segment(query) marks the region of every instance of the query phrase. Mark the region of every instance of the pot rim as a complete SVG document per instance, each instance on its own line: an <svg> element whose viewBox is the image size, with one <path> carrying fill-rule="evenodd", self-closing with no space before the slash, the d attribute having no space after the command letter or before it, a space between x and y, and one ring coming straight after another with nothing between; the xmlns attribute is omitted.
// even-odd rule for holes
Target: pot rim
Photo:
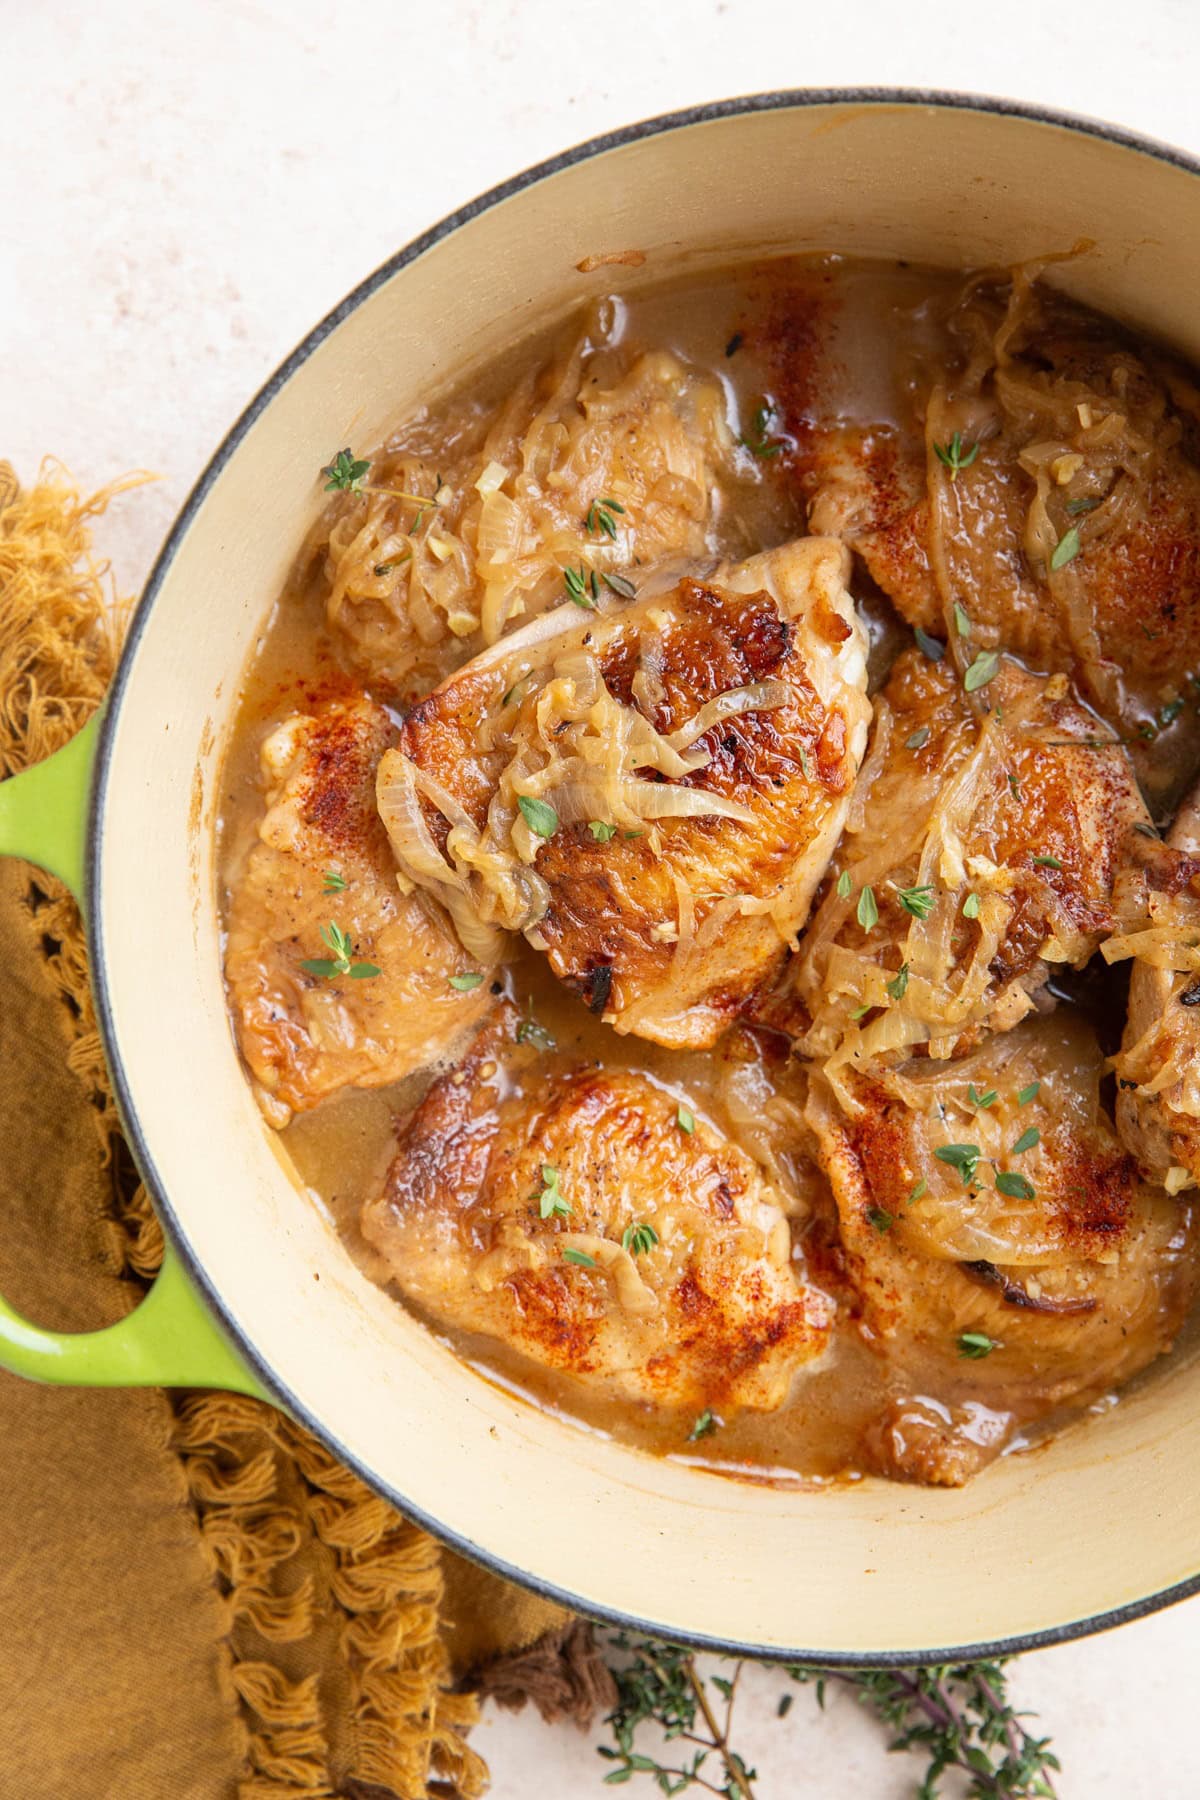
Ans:
<svg viewBox="0 0 1200 1800"><path fill-rule="evenodd" d="M102 913L93 902L103 840L105 799L118 717L142 632L177 553L220 475L249 430L326 338L394 275L478 216L549 177L629 144L700 124L748 114L835 105L977 112L1055 127L1126 149L1200 177L1200 159L1158 139L1114 124L1040 104L952 90L869 86L770 90L697 105L646 118L589 139L524 169L442 218L383 262L317 323L248 402L209 459L170 528L145 584L105 703L92 783L85 849L85 917L91 981L99 1028L126 1138L155 1208L193 1283L263 1387L300 1423L407 1518L458 1553L530 1592L598 1622L653 1637L663 1635L655 1622L599 1605L503 1560L416 1506L339 1440L335 1430L310 1412L262 1359L245 1329L230 1312L197 1256L167 1194L141 1127L117 1039L106 970ZM886 1668L974 1661L1062 1644L1140 1619L1200 1592L1199 1573L1119 1607L1018 1636L939 1648L858 1653L778 1648L708 1634L673 1632L672 1641L719 1655L831 1667Z"/></svg>

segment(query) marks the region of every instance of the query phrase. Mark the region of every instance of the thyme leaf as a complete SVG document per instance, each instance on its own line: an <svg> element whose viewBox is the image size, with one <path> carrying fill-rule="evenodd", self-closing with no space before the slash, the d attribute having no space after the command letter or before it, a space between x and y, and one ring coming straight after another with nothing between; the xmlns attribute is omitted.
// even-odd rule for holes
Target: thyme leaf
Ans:
<svg viewBox="0 0 1200 1800"><path fill-rule="evenodd" d="M553 806L535 797L519 794L517 803L520 813L531 831L537 836L547 840L553 836L558 828L559 820L557 812Z"/></svg>
<svg viewBox="0 0 1200 1800"><path fill-rule="evenodd" d="M602 497L592 502L585 519L586 529L592 533L601 532L615 542L618 535L618 527L615 515L625 513L626 509L619 501L610 497Z"/></svg>
<svg viewBox="0 0 1200 1800"><path fill-rule="evenodd" d="M979 454L980 445L977 440L968 450L964 450L960 432L955 431L947 444L935 443L933 447L938 460L949 469L951 480L956 480L959 471L970 466Z"/></svg>
<svg viewBox="0 0 1200 1800"><path fill-rule="evenodd" d="M1052 571L1057 572L1073 560L1082 548L1078 526L1071 526L1059 540L1050 558L1049 566Z"/></svg>
<svg viewBox="0 0 1200 1800"><path fill-rule="evenodd" d="M353 961L354 948L351 938L333 921L319 929L321 938L331 952L328 958L302 959L299 966L307 972L324 979L330 979L339 974L353 979L367 979L377 977L381 972L380 967L369 961Z"/></svg>
<svg viewBox="0 0 1200 1800"><path fill-rule="evenodd" d="M906 888L899 891L897 897L902 908L912 916L923 921L931 915L936 903L933 886L926 885Z"/></svg>
<svg viewBox="0 0 1200 1800"><path fill-rule="evenodd" d="M351 448L347 447L337 452L329 464L322 467L320 473L328 477L324 491L338 491L359 492L371 466L369 459L354 459Z"/></svg>
<svg viewBox="0 0 1200 1800"><path fill-rule="evenodd" d="M963 685L966 692L970 693L978 691L993 680L1000 668L1000 657L997 651L980 651L965 672L963 678Z"/></svg>

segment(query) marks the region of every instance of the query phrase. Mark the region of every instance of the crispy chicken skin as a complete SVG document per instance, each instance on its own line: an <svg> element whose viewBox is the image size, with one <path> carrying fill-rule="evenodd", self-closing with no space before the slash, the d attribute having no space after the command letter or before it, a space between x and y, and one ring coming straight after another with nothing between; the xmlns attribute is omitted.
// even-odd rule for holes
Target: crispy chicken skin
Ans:
<svg viewBox="0 0 1200 1800"><path fill-rule="evenodd" d="M486 986L465 994L448 987L449 977L472 967L443 914L426 897L402 896L374 802L375 766L396 731L384 709L362 699L328 705L315 714L294 714L270 732L260 750L265 807L256 838L230 889L225 974L240 1046L266 1118L277 1127L349 1084L370 1087L392 1083L428 1062L452 1035L475 1022L490 1001ZM331 957L320 931L332 922L350 937L355 960L377 965L374 978L326 977L303 970L301 962ZM325 891L330 872L346 885L333 892Z"/></svg>
<svg viewBox="0 0 1200 1800"><path fill-rule="evenodd" d="M1118 1079L1116 1114L1121 1138L1150 1178L1177 1192L1200 1184L1200 851L1200 790L1194 790L1177 814L1167 846L1144 845L1147 881L1145 918L1126 940L1115 939L1101 948L1112 962L1131 952L1135 957L1130 984L1128 1017L1120 1055L1114 1060Z"/></svg>
<svg viewBox="0 0 1200 1800"><path fill-rule="evenodd" d="M901 653L877 702L873 737L843 838L818 906L779 994L761 1003L762 1016L796 1035L803 1055L840 1055L860 1067L882 1053L902 1056L919 1044L939 1058L968 1051L985 1031L1008 1029L1029 1011L1056 964L1082 966L1119 922L1118 896L1135 899L1127 873L1139 868L1137 826L1150 827L1130 763L1103 723L1070 695L1065 677L1034 677L1006 657L992 680L970 696L948 659L935 663L916 650Z"/></svg>
<svg viewBox="0 0 1200 1800"><path fill-rule="evenodd" d="M1173 707L1187 693L1186 672L1200 668L1200 467L1195 459L1198 401L1191 379L1144 349L1136 354L1118 329L1016 272L1011 285L971 281L947 321L944 359L916 388L912 430L836 427L821 436L802 478L810 496L810 528L844 537L907 621L943 638L960 659L984 648L1005 647L1041 670L1070 672L1099 713L1130 741L1147 790L1166 790L1181 766L1194 766L1200 743L1194 710ZM971 642L957 642L952 619L956 600L971 614ZM957 470L943 462L957 432L960 446Z"/></svg>
<svg viewBox="0 0 1200 1800"><path fill-rule="evenodd" d="M484 1028L459 1066L435 1081L424 1101L398 1129L399 1148L382 1194L363 1209L363 1234L383 1254L401 1291L437 1321L502 1341L525 1357L609 1394L686 1411L772 1409L784 1402L796 1369L823 1353L832 1327L834 1304L802 1279L782 1198L743 1153L698 1116L690 1132L678 1125L679 1096L635 1073L577 1064L548 1075L534 1051L513 1042L516 1015L508 1008L500 1021ZM627 1246L635 1226L650 1226L654 1239L636 1254ZM562 1199L544 1218L548 1184Z"/></svg>
<svg viewBox="0 0 1200 1800"><path fill-rule="evenodd" d="M862 1335L915 1396L936 1391L941 1405L902 1401L881 1419L875 1449L887 1473L956 1486L1001 1446L1013 1427L1068 1402L1087 1402L1123 1382L1169 1347L1195 1292L1195 1232L1191 1207L1144 1183L1099 1102L1103 1059L1088 1024L1066 1008L1024 1024L948 1070L914 1062L891 1075L853 1078L853 1110L844 1110L817 1074L807 1112L836 1201L848 1278L860 1297ZM963 1355L961 1333L981 1334L996 1346L980 1358ZM995 1184L1017 1176L1026 1184L1006 1196Z"/></svg>
<svg viewBox="0 0 1200 1800"><path fill-rule="evenodd" d="M709 1047L778 964L804 920L841 828L867 735L865 638L845 586L849 557L832 541L806 540L718 570L708 579L647 580L637 601L596 614L568 605L469 664L413 710L380 773L381 811L410 761L421 789L425 823L447 862L430 885L465 876L476 917L523 930L563 982L616 1028L674 1047ZM536 836L517 810L527 796L554 807L551 836ZM430 882L429 859L414 864L392 830L401 866L412 879ZM682 803L712 805L698 815L665 816Z"/></svg>

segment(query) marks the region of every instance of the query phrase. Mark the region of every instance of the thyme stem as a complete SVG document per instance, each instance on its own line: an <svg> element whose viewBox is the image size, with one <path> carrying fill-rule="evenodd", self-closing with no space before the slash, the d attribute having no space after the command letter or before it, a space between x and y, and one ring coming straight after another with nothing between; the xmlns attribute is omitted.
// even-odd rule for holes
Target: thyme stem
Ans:
<svg viewBox="0 0 1200 1800"><path fill-rule="evenodd" d="M729 1712L732 1708L733 1697L732 1686L728 1702L726 1730L722 1731L718 1725L709 1703L704 1684L698 1676L693 1660L690 1656L686 1659L685 1671L712 1740L712 1745L719 1753L733 1787L742 1800L754 1800L754 1796L738 1758L730 1750L728 1739Z"/></svg>

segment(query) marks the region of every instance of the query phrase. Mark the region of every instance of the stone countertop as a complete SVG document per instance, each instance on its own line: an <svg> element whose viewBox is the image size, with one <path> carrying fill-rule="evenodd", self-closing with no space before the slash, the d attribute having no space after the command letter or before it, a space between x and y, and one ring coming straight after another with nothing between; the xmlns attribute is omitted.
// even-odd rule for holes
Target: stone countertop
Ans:
<svg viewBox="0 0 1200 1800"><path fill-rule="evenodd" d="M5 220L0 246L0 448L26 480L51 448L89 489L141 463L162 480L119 503L101 532L124 590L135 589L196 474L238 410L300 337L365 273L438 217L519 168L605 129L696 101L785 85L909 85L1007 94L1113 120L1200 152L1193 84L1200 20L1189 0L1093 1L1082 13L1021 5L1004 29L995 10L931 0L905 14L881 0L818 9L763 0L499 0L445 0L437 7L369 0L338 8L303 0L124 0L45 0L8 14L3 27ZM1200 1791L1200 1739L1192 1725L1194 1659L1200 1646L1200 1599L1110 1634L1023 1658L1012 1677L1018 1701L1038 1710L1063 1759L1062 1800L1171 1800ZM801 1692L784 1723L775 1716L783 1678L755 1669L740 1696L741 1744L760 1770L759 1798L853 1795L885 1800L911 1793L911 1770L883 1755L881 1735L850 1698L837 1694L824 1714ZM532 1785L560 1800L597 1795L604 1766L575 1730L497 1714L486 1719L477 1741L494 1769L494 1800L518 1800Z"/></svg>

